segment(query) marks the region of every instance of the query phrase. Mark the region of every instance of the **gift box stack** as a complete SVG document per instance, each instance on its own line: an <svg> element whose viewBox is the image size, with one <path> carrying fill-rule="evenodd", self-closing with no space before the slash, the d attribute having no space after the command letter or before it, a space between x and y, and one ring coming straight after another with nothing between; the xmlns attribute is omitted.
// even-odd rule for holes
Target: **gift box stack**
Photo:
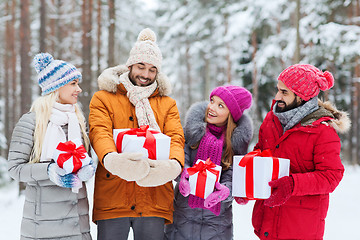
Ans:
<svg viewBox="0 0 360 240"><path fill-rule="evenodd" d="M139 128L123 129L113 129L113 136L116 146L118 152L130 152L143 153L145 158L148 158L154 160L165 160L169 159L171 138L157 131L149 129L149 125L144 125Z"/></svg>
<svg viewBox="0 0 360 240"><path fill-rule="evenodd" d="M290 159L279 158L273 157L269 149L262 152L259 150L251 152L244 156L234 156L233 161L233 173L232 194L233 196L242 197L250 199L266 199L270 197L271 193L271 187L267 184L271 181L285 176L289 176L290 163Z"/></svg>
<svg viewBox="0 0 360 240"><path fill-rule="evenodd" d="M190 190L190 194L197 196L204 199L208 196L213 192L215 187L215 183L219 181L221 173L221 166L216 165L208 158L206 161L198 159L193 167L187 169L189 176Z"/></svg>

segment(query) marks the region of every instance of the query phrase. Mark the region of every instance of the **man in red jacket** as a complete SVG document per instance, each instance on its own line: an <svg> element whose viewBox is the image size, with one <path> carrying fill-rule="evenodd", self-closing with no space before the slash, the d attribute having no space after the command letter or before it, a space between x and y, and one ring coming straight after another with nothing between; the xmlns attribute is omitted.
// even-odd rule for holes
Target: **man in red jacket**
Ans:
<svg viewBox="0 0 360 240"><path fill-rule="evenodd" d="M346 113L338 111L335 107L328 102L323 102L318 99L318 92L330 89L334 83L334 79L331 73L321 71L312 65L298 64L287 68L278 76L277 92L271 110L264 119L259 132L259 141L254 148L262 150L270 149L275 157L290 159L290 175L268 183L274 189L269 199L256 201L254 208L252 220L256 235L261 239L323 239L325 220L329 203L329 194L337 187L343 176L344 168L341 162L340 155L341 148L340 139L337 132L346 132L350 126L350 121Z"/></svg>

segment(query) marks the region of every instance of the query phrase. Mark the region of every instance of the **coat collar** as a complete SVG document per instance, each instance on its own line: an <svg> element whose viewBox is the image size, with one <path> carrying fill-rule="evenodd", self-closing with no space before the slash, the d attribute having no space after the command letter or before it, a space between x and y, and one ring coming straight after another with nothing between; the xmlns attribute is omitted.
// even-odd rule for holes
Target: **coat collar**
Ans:
<svg viewBox="0 0 360 240"><path fill-rule="evenodd" d="M121 84L119 79L122 74L129 71L129 69L124 65L119 65L114 67L108 68L103 71L98 78L98 84L99 90L104 90L108 92L115 93L116 93L118 89L122 92L126 92L125 88ZM158 88L155 92L159 93L159 95L163 96L167 96L171 94L171 90L172 91L170 82L166 75L161 72L160 71L157 75L156 80L158 84Z"/></svg>
<svg viewBox="0 0 360 240"><path fill-rule="evenodd" d="M345 133L349 130L351 125L351 121L347 113L343 111L339 111L332 103L328 101L324 102L320 100L318 100L319 109L305 117L301 122L302 127L303 126L316 125L321 123L328 124L334 128L338 133Z"/></svg>

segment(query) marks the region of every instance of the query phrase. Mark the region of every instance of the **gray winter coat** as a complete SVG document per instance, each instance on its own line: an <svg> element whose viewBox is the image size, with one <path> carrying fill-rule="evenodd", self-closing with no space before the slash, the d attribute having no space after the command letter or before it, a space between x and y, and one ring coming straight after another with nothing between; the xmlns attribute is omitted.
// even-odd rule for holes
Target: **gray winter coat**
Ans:
<svg viewBox="0 0 360 240"><path fill-rule="evenodd" d="M22 116L14 129L10 145L8 160L8 169L12 178L18 181L26 183L25 198L21 228L21 240L38 239L86 240L91 239L89 220L89 208L86 187L83 182L83 188L79 189L79 193L73 193L71 189L59 187L49 180L47 173L47 168L50 163L29 163L30 154L34 143L33 135L35 127L35 113L30 112ZM63 129L67 135L67 124Z"/></svg>
<svg viewBox="0 0 360 240"><path fill-rule="evenodd" d="M188 206L188 197L183 197L179 191L178 183L175 188L174 213L174 221L172 225L167 225L165 229L166 239L175 240L210 240L219 239L226 240L233 239L233 226L232 205L233 197L230 195L227 199L221 202L221 211L218 217L209 210L197 208L193 209ZM196 156L197 150L189 147L198 143L205 133L206 127L206 122L204 121L207 102L201 102L193 105L189 110L187 114L184 129L186 143L185 146L185 168L192 166ZM252 122L247 115L243 115L237 123L237 126L234 130L232 137L232 144L235 154L240 155L247 153L248 146L253 134L253 129ZM228 187L231 192L232 186L232 167L227 170L223 170L221 174L220 183Z"/></svg>

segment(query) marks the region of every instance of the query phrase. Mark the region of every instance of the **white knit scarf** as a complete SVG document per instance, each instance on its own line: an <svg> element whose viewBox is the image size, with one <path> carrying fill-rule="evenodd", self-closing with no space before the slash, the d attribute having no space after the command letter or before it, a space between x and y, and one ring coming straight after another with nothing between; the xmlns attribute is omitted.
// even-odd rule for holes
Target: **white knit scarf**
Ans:
<svg viewBox="0 0 360 240"><path fill-rule="evenodd" d="M127 96L129 100L135 107L135 111L139 126L145 125L149 125L153 129L160 131L160 129L157 123L155 118L154 113L149 102L148 98L153 94L157 87L157 83L156 81L148 86L142 87L133 85L128 76L129 72L126 72L120 76L120 81L123 85L127 91Z"/></svg>
<svg viewBox="0 0 360 240"><path fill-rule="evenodd" d="M40 161L48 161L52 159L54 151L59 143L71 140L77 139L81 139L81 132L79 123L75 111L75 105L69 104L61 104L56 101L52 109L52 112L43 141L41 157ZM68 124L68 139L65 133L61 127Z"/></svg>

